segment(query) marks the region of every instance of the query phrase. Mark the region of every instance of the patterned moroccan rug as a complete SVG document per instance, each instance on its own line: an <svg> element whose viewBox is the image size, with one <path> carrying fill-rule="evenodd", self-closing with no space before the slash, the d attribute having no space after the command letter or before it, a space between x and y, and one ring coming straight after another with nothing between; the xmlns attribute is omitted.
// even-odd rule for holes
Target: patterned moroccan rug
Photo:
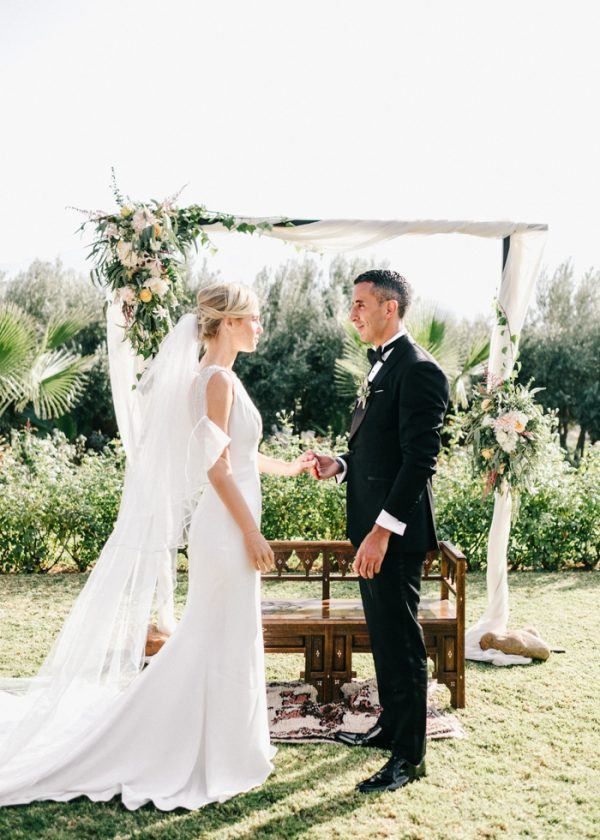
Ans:
<svg viewBox="0 0 600 840"><path fill-rule="evenodd" d="M317 701L317 691L313 686L300 682L268 683L267 695L271 740L279 742L314 742L331 741L338 730L364 732L374 725L380 710L375 678L364 681L353 681L342 686L343 701L319 705ZM427 737L431 739L450 738L465 738L466 734L453 714L440 709L437 697L438 687L436 681L430 681L428 692Z"/></svg>

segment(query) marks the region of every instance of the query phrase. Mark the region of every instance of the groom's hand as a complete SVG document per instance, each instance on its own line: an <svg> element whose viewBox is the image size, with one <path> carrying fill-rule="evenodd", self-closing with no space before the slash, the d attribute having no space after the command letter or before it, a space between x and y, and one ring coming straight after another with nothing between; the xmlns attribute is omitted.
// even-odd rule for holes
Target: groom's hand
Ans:
<svg viewBox="0 0 600 840"><path fill-rule="evenodd" d="M314 467L312 468L311 473L316 479L323 480L331 478L343 470L338 461L331 457L326 455L320 455L308 450L305 455L315 459L316 462Z"/></svg>
<svg viewBox="0 0 600 840"><path fill-rule="evenodd" d="M380 570L387 550L391 532L375 524L371 531L362 542L356 555L353 566L355 573L364 578L372 579Z"/></svg>

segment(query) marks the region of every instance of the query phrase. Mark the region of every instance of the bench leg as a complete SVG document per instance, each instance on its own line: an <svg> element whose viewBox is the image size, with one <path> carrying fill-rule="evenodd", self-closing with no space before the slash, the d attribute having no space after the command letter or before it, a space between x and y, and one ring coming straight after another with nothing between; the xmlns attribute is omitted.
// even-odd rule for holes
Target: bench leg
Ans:
<svg viewBox="0 0 600 840"><path fill-rule="evenodd" d="M330 692L327 679L326 656L327 642L326 635L309 635L306 640L305 655L305 671L300 676L307 683L313 686L317 689L318 698L319 703L328 702Z"/></svg>
<svg viewBox="0 0 600 840"><path fill-rule="evenodd" d="M459 672L454 695L452 701L453 708L465 708L466 703L465 690L465 685L464 664L463 666L463 673Z"/></svg>
<svg viewBox="0 0 600 840"><path fill-rule="evenodd" d="M324 628L323 635L308 635L305 650L305 671L300 677L317 689L319 703L326 703L339 700L341 696L341 686L350 681L356 675L352 670L352 635L341 630L330 628Z"/></svg>
<svg viewBox="0 0 600 840"><path fill-rule="evenodd" d="M332 699L335 701L341 699L341 686L351 681L356 674L352 669L352 633L337 631L333 638L331 671L332 675Z"/></svg>

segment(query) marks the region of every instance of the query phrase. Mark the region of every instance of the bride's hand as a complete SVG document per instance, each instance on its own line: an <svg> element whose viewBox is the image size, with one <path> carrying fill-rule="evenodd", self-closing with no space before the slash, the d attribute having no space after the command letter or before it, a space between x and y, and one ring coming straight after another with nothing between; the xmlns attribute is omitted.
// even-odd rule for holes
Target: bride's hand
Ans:
<svg viewBox="0 0 600 840"><path fill-rule="evenodd" d="M312 471L316 466L317 462L313 454L314 453L306 452L300 455L290 463L291 470L290 475L297 476L305 472Z"/></svg>
<svg viewBox="0 0 600 840"><path fill-rule="evenodd" d="M275 566L274 555L272 550L268 543L258 529L247 532L244 536L244 543L250 561L256 570L260 572L267 572L273 570Z"/></svg>

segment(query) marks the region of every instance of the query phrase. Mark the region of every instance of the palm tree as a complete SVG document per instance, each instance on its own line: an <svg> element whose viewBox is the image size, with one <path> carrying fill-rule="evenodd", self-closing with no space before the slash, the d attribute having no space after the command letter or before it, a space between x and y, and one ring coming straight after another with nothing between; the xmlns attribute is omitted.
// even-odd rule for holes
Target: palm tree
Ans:
<svg viewBox="0 0 600 840"><path fill-rule="evenodd" d="M464 408L468 406L467 394L469 385L472 378L482 373L489 354L489 339L482 335L474 335L466 348L462 348L459 336L450 319L442 315L435 306L418 302L413 307L407 320L407 327L414 340L434 357L447 376L450 384L450 397L453 404ZM355 396L360 383L368 373L370 367L366 354L367 345L362 342L351 324L345 324L344 350L342 357L336 361L335 379L337 390L341 397L352 400Z"/></svg>
<svg viewBox="0 0 600 840"><path fill-rule="evenodd" d="M30 403L36 416L43 420L56 419L71 410L83 388L86 371L93 365L94 357L90 356L83 357L65 347L81 329L91 322L91 316L82 311L74 311L51 318L40 339L36 321L19 307L14 304L0 301L0 416L10 405L21 413Z"/></svg>

